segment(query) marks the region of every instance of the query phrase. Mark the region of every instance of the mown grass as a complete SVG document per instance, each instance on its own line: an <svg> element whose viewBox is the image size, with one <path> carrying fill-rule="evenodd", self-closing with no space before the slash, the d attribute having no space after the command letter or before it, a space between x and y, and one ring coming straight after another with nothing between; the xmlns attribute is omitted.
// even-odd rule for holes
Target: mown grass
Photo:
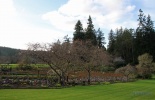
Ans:
<svg viewBox="0 0 155 100"><path fill-rule="evenodd" d="M45 64L30 64L32 67L43 68L49 67L49 65ZM0 66L10 67L12 68L16 68L20 65L18 64L0 64Z"/></svg>
<svg viewBox="0 0 155 100"><path fill-rule="evenodd" d="M8 67L15 68L19 65L17 64L0 64L1 68L3 66L4 67Z"/></svg>
<svg viewBox="0 0 155 100"><path fill-rule="evenodd" d="M136 82L123 83L119 83L107 85L103 85L85 86L78 86L69 88L57 89L0 89L0 100L154 100L155 98L155 80L140 80Z"/></svg>

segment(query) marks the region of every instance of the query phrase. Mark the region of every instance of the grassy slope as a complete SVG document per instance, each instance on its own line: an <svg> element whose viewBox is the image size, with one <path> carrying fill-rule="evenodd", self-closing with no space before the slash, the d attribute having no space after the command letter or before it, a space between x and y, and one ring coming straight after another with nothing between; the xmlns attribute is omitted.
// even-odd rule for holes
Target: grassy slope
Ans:
<svg viewBox="0 0 155 100"><path fill-rule="evenodd" d="M1 89L0 92L0 100L154 100L155 96L155 80L140 80L136 82L124 83L120 83L108 85L104 85L88 86L78 86L69 88L59 89L11 89L13 90L7 89Z"/></svg>

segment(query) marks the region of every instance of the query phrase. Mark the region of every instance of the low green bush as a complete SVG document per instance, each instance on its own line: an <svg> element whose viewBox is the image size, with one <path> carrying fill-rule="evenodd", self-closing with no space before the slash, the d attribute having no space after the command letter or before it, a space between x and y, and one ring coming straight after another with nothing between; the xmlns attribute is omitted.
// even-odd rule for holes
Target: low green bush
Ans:
<svg viewBox="0 0 155 100"><path fill-rule="evenodd" d="M102 84L107 85L112 84L109 82L105 82Z"/></svg>
<svg viewBox="0 0 155 100"><path fill-rule="evenodd" d="M61 85L62 84L58 83L54 85L57 87L61 87Z"/></svg>

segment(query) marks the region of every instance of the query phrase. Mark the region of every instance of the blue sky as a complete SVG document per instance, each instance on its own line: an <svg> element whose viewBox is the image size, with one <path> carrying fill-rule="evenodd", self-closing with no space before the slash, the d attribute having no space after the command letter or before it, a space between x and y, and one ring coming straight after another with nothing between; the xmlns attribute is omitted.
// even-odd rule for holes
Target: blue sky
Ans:
<svg viewBox="0 0 155 100"><path fill-rule="evenodd" d="M88 16L91 15L94 24L96 29L101 28L105 35L106 43L108 39L108 33L110 29L114 29L122 27L132 28L136 28L138 23L137 21L138 15L138 9L142 9L146 15L149 14L151 15L153 22L155 19L155 15L154 11L155 7L155 0L0 0L0 46L10 47L22 49L27 49L27 43L37 43L35 42L43 43L49 43L54 42L58 39L62 40L64 36L68 34L71 38L73 35L75 23L80 19L83 24L83 27L86 29Z"/></svg>
<svg viewBox="0 0 155 100"><path fill-rule="evenodd" d="M27 10L29 13L39 14L48 12L49 11L56 10L64 4L67 3L68 0L14 0L14 4L18 10L23 9Z"/></svg>

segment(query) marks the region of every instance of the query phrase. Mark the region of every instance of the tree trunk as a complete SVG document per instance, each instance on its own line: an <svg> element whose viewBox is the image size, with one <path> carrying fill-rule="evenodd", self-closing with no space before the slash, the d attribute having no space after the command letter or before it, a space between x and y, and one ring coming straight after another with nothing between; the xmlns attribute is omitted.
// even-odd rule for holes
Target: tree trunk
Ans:
<svg viewBox="0 0 155 100"><path fill-rule="evenodd" d="M88 70L88 85L90 85L91 81L91 73L90 72L92 71Z"/></svg>
<svg viewBox="0 0 155 100"><path fill-rule="evenodd" d="M61 77L60 75L60 82L61 86L65 86L66 84L66 78L64 74L63 73Z"/></svg>

